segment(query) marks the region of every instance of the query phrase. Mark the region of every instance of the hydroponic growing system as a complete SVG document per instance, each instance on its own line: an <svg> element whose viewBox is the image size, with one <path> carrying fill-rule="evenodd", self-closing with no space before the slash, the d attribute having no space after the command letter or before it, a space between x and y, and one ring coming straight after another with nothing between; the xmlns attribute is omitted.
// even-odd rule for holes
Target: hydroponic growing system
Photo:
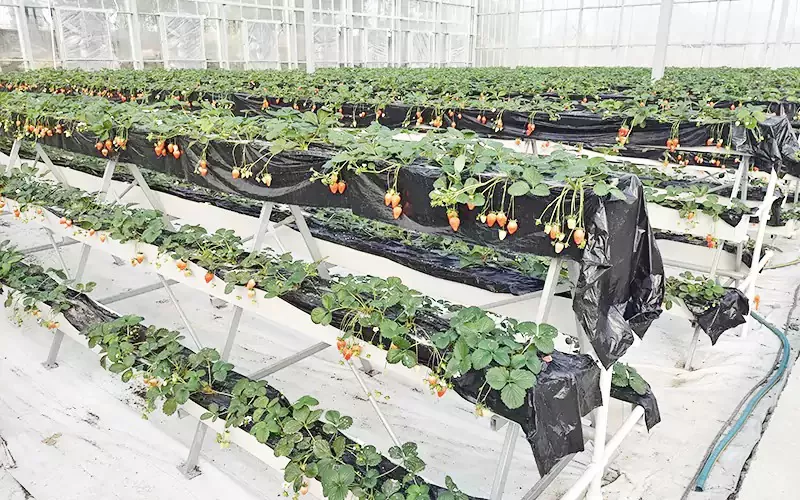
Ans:
<svg viewBox="0 0 800 500"><path fill-rule="evenodd" d="M773 253L764 246L766 237L795 237L796 227L786 203L797 201L800 152L795 131L800 71L680 70L652 82L647 72L631 69L341 69L314 72L183 70L108 71L50 70L0 74L0 114L5 172L0 181L3 216L43 227L50 241L23 253L0 247L0 276L10 307L34 316L54 334L45 365L55 368L64 335L99 351L103 365L125 381L145 380L148 409L197 418L197 429L182 471L192 478L208 428L280 471L294 493L312 492L327 498L475 498L448 479L444 485L428 481L415 443L402 441L384 417L363 373L376 371L430 387L433 398L465 398L505 437L489 498L502 498L513 453L522 430L533 452L541 479L524 497L537 498L586 444L591 442L592 462L561 499L602 498L602 474L625 438L642 420L649 429L661 420L654 393L634 369L620 362L664 309L692 321L684 367L691 369L701 329L715 342L722 333L742 324L746 335L750 307L757 307L756 282ZM319 409L313 392L293 403L266 381L273 373L335 345L395 445L384 451L346 436L353 420L337 411ZM91 253L109 253L119 264L157 275L184 323L188 338L109 310L110 303L157 289L152 285L98 300L81 280ZM469 308L417 292L395 278L342 275L321 249L321 239L381 256L418 270L499 293L493 302ZM244 311L301 327L315 343L255 372L243 375L228 361ZM233 320L214 348L202 343L170 287L179 282L234 307ZM79 264L54 274L25 261L33 252L81 244ZM535 321L520 321L491 312L500 306L524 300L536 305ZM312 261L295 259L275 229L287 226L299 232ZM617 403L633 408L617 429L609 429L609 409ZM219 210L259 217L255 226L222 216ZM666 278L664 264L688 271ZM558 308L559 328L548 323L552 307ZM489 265L475 255L499 255Z"/></svg>

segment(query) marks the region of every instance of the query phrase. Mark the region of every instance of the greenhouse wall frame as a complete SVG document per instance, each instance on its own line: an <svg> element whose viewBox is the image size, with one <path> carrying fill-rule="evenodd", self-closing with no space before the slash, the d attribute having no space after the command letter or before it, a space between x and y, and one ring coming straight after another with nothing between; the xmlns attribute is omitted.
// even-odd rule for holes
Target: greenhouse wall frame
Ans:
<svg viewBox="0 0 800 500"><path fill-rule="evenodd" d="M76 68L152 68L307 69L346 66L385 67L503 66L734 66L790 66L800 59L800 2L791 0L224 0L0 0L0 71L49 67Z"/></svg>

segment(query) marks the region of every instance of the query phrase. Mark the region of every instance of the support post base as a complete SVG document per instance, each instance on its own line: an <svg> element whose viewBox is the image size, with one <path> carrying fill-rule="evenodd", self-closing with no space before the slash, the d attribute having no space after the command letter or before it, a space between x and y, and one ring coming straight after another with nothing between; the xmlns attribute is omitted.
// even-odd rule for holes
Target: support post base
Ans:
<svg viewBox="0 0 800 500"><path fill-rule="evenodd" d="M192 479L202 474L201 469L197 466L192 467L188 469L186 463L181 463L177 468L186 479Z"/></svg>

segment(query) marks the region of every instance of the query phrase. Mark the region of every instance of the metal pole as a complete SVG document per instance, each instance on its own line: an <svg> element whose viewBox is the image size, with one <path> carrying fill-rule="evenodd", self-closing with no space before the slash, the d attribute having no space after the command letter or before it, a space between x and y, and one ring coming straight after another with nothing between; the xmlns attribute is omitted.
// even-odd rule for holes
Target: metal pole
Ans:
<svg viewBox="0 0 800 500"><path fill-rule="evenodd" d="M578 66L580 58L581 39L582 31L582 24L584 12L584 0L580 0L577 25L576 32L576 43L574 56L573 61L573 66ZM598 17L599 15L599 9L598 11Z"/></svg>
<svg viewBox="0 0 800 500"><path fill-rule="evenodd" d="M493 482L490 496L490 500L498 500L502 497L504 490L513 456L515 444L521 429L519 425L514 422L508 422L507 428L502 449Z"/></svg>
<svg viewBox="0 0 800 500"><path fill-rule="evenodd" d="M248 376L249 379L254 380L259 380L309 357L331 346L329 344L324 342L320 342L289 356L286 357L255 372Z"/></svg>
<svg viewBox="0 0 800 500"><path fill-rule="evenodd" d="M506 64L515 69L519 63L518 59L519 59L521 53L518 49L519 43L519 23L521 8L521 0L514 0L514 13L510 25L508 42L506 54L510 56L510 58L507 57Z"/></svg>
<svg viewBox="0 0 800 500"><path fill-rule="evenodd" d="M379 418L381 422L394 444L399 447L402 445L390 426L382 412L378 406L377 402L354 366L350 360L347 360L346 363L357 380Z"/></svg>
<svg viewBox="0 0 800 500"><path fill-rule="evenodd" d="M268 229L268 225L274 205L272 202L263 202L260 212L257 230L254 236L253 251L257 251L261 249L265 238L265 234Z"/></svg>
<svg viewBox="0 0 800 500"><path fill-rule="evenodd" d="M306 71L312 74L315 70L315 51L313 25L313 19L312 2L308 0L303 1L304 19L305 52L306 66Z"/></svg>
<svg viewBox="0 0 800 500"><path fill-rule="evenodd" d="M222 68L230 69L230 62L228 42L228 27L227 12L226 10L227 6L223 4L218 6L220 15L220 19L218 23L218 38L220 49L220 63Z"/></svg>
<svg viewBox="0 0 800 500"><path fill-rule="evenodd" d="M770 208L774 195L777 182L777 175L774 168L771 173L769 182L763 204L759 213L759 217L758 230L754 246L749 274L746 281L749 283L744 291L751 306L755 295L755 283L760 270L759 265L767 224L770 214ZM750 322L749 315L745 318L746 322L743 328L741 338L746 338L749 328Z"/></svg>
<svg viewBox="0 0 800 500"><path fill-rule="evenodd" d="M81 252L77 269L75 275L74 279L71 281L74 283L78 283L82 277L86 267L91 248L89 245L84 243L82 245Z"/></svg>
<svg viewBox="0 0 800 500"><path fill-rule="evenodd" d="M138 6L136 0L128 3L131 12L130 16L129 31L130 35L131 51L134 69L143 69L143 60L141 42L141 29L139 21Z"/></svg>
<svg viewBox="0 0 800 500"><path fill-rule="evenodd" d="M27 71L33 68L33 56L27 24L26 22L25 5L24 0L18 0L16 11L16 22L19 39L20 47L22 54L24 66Z"/></svg>
<svg viewBox="0 0 800 500"><path fill-rule="evenodd" d="M20 251L25 254L31 254L46 250L53 248L53 244L46 244L24 249ZM62 247L80 243L76 240L71 240L67 241L63 240L60 242L56 243L56 247Z"/></svg>
<svg viewBox="0 0 800 500"><path fill-rule="evenodd" d="M612 375L612 369L604 369L601 365L600 384L601 394L603 405L597 409L596 418L594 445L592 460L592 465L599 464L600 469L592 480L586 496L586 500L602 500L602 480L605 467L605 451L611 383Z"/></svg>
<svg viewBox="0 0 800 500"><path fill-rule="evenodd" d="M684 366L684 370L691 370L692 361L696 351L701 329L699 323L694 330L693 335L685 361Z"/></svg>
<svg viewBox="0 0 800 500"><path fill-rule="evenodd" d="M655 80L662 78L664 74L669 37L670 26L672 17L673 6L674 0L662 0L660 9L656 39L651 78Z"/></svg>
<svg viewBox="0 0 800 500"><path fill-rule="evenodd" d="M536 323L541 323L546 321L549 310L552 300L560 275L562 261L561 258L553 258L550 264L542 292L542 296L539 303L536 316Z"/></svg>
<svg viewBox="0 0 800 500"><path fill-rule="evenodd" d="M790 0L782 0L781 11L778 20L778 25L776 33L776 40L771 59L771 63L770 65L772 69L777 69L780 57L782 55L788 15L788 11Z"/></svg>
<svg viewBox="0 0 800 500"><path fill-rule="evenodd" d="M164 220L166 227L171 230L175 230L175 228L167 216L166 211L160 200L150 188L143 176L139 168L133 164L128 164L129 170L138 184L146 198L153 208L162 213L162 217Z"/></svg>
<svg viewBox="0 0 800 500"><path fill-rule="evenodd" d="M322 256L314 238L311 234L301 210L297 205L289 205L290 210L295 218L295 223L304 240L306 246L310 253L313 260L318 263L318 272L320 277L326 280L330 280L330 275L327 268L322 260Z"/></svg>
<svg viewBox="0 0 800 500"><path fill-rule="evenodd" d="M53 248L55 251L60 264L69 281L70 276L69 269L60 251L59 244L56 242L52 232L48 229L45 229L45 233L49 239Z"/></svg>
<svg viewBox="0 0 800 500"><path fill-rule="evenodd" d="M48 354L47 358L43 365L46 369L50 370L58 367L57 358L58 353L65 334L60 330L57 329L54 333L54 335Z"/></svg>
<svg viewBox="0 0 800 500"><path fill-rule="evenodd" d="M11 150L8 164L5 171L9 175L19 159L19 152L21 145L21 139L15 139Z"/></svg>
<svg viewBox="0 0 800 500"><path fill-rule="evenodd" d="M228 360L233 347L239 324L242 316L243 310L240 306L235 306L234 311L225 345L221 354L221 358L224 362Z"/></svg>
<svg viewBox="0 0 800 500"><path fill-rule="evenodd" d="M106 164L101 182L101 186L98 194L101 201L105 201L108 197L108 191L110 187L114 172L117 164L116 160L109 159Z"/></svg>
<svg viewBox="0 0 800 500"><path fill-rule="evenodd" d="M187 329L191 338L200 351L203 347L196 333L190 323L188 318L180 305L169 284L161 274L157 274L158 277L162 285L178 312L180 317Z"/></svg>
<svg viewBox="0 0 800 500"><path fill-rule="evenodd" d="M60 168L53 163L49 157L42 148L40 144L36 142L35 147L37 152L41 157L44 162L50 171L51 171L58 181L66 186L70 186L64 174Z"/></svg>
<svg viewBox="0 0 800 500"><path fill-rule="evenodd" d="M105 305L123 300L159 289L164 286L159 282L158 282L114 295L99 299L96 301ZM171 285L179 282L170 279L166 282Z"/></svg>
<svg viewBox="0 0 800 500"><path fill-rule="evenodd" d="M576 454L574 453L563 457L558 462L545 476L541 477L529 491L523 495L522 500L534 500L539 497L570 463Z"/></svg>
<svg viewBox="0 0 800 500"><path fill-rule="evenodd" d="M135 187L138 186L138 182L135 180L130 184L118 195L116 195L117 201L119 201L128 193Z"/></svg>
<svg viewBox="0 0 800 500"><path fill-rule="evenodd" d="M179 465L178 468L187 479L191 479L201 474L201 472L197 465L199 457L208 428L202 421L198 421L196 429L189 451L186 461Z"/></svg>

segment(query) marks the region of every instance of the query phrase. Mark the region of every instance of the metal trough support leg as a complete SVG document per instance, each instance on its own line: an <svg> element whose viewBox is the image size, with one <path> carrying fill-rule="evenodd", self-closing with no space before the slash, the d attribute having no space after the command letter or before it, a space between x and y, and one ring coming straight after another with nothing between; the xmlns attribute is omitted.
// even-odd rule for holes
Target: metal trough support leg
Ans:
<svg viewBox="0 0 800 500"><path fill-rule="evenodd" d="M49 157L42 148L40 144L36 143L35 147L37 152L41 157L43 161L58 181L66 186L70 186L61 168L53 164L53 163Z"/></svg>
<svg viewBox="0 0 800 500"><path fill-rule="evenodd" d="M152 208L162 213L165 224L168 229L175 230L174 226L169 219L167 215L164 207L160 200L150 188L137 165L129 164L128 167L130 172L141 189Z"/></svg>
<svg viewBox="0 0 800 500"><path fill-rule="evenodd" d="M48 229L45 229L45 233L50 241L52 246L56 253L58 259L63 271L69 280L70 276L69 267L67 266L59 247L59 244L56 242L52 232Z"/></svg>
<svg viewBox="0 0 800 500"><path fill-rule="evenodd" d="M796 180L794 184L794 196L793 200L794 204L797 204L800 197L800 180Z"/></svg>
<svg viewBox="0 0 800 500"><path fill-rule="evenodd" d="M82 244L80 256L77 269L74 277L72 281L74 283L78 283L81 279L85 270L86 266L88 262L88 258L91 250L90 246L86 244Z"/></svg>
<svg viewBox="0 0 800 500"><path fill-rule="evenodd" d="M602 483L605 467L605 451L611 387L612 369L605 369L601 367L600 384L601 393L603 404L598 410L595 428L595 437L593 441L594 449L593 448L592 466L600 463L601 467L596 476L592 479L586 496L586 500L602 500Z"/></svg>
<svg viewBox="0 0 800 500"><path fill-rule="evenodd" d="M259 380L309 357L314 355L319 352L331 346L324 342L320 342L298 352L277 361L249 375L248 378L252 380Z"/></svg>
<svg viewBox="0 0 800 500"><path fill-rule="evenodd" d="M686 370L691 370L692 363L698 344L701 328L699 323L695 328L691 342L685 359L684 368ZM725 240L719 240L712 262L709 275L709 279L716 281L717 273L720 261L724 248Z"/></svg>
<svg viewBox="0 0 800 500"><path fill-rule="evenodd" d="M363 391L367 397L371 405L378 416L381 423L389 435L394 445L400 447L402 445L398 438L380 409L373 395L350 360L345 361L345 362L357 380Z"/></svg>
<svg viewBox="0 0 800 500"><path fill-rule="evenodd" d="M509 422L506 426L506 431L503 445L493 481L490 500L499 500L503 494L510 469L515 445L521 429L517 423L513 422Z"/></svg>
<svg viewBox="0 0 800 500"><path fill-rule="evenodd" d="M536 315L536 322L541 323L546 321L560 276L562 262L561 258L553 258L550 263L541 296Z"/></svg>
<svg viewBox="0 0 800 500"><path fill-rule="evenodd" d="M64 336L64 333L60 330L57 329L54 334L48 354L47 358L43 364L46 369L50 370L58 367L57 358Z"/></svg>
<svg viewBox="0 0 800 500"><path fill-rule="evenodd" d="M180 305L169 284L161 274L157 274L158 277L163 287L167 293L171 301L177 310L181 319L186 327L191 338L199 350L203 348L203 347L197 335L188 318Z"/></svg>
<svg viewBox="0 0 800 500"><path fill-rule="evenodd" d="M756 283L760 269L758 264L761 260L761 253L763 246L767 224L770 213L770 207L773 200L777 183L777 172L773 169L762 206L758 226L758 230L754 246L749 275L746 280L749 284L744 292L747 297L751 308L755 297ZM748 334L751 323L751 319L748 314L745 318L745 323L742 331L741 338L746 338Z"/></svg>
<svg viewBox="0 0 800 500"><path fill-rule="evenodd" d="M696 351L701 329L699 324L695 327L693 335L685 361L684 366L684 370L691 370L692 361Z"/></svg>
<svg viewBox="0 0 800 500"><path fill-rule="evenodd" d="M201 474L198 464L199 457L208 428L203 422L198 421L196 429L189 451L186 461L179 465L178 468L187 479L191 479Z"/></svg>
<svg viewBox="0 0 800 500"><path fill-rule="evenodd" d="M261 250L265 239L268 234L272 235L278 248L283 253L287 252L275 230L276 226L272 224L270 218L275 204L271 202L264 202L260 213L258 229L254 235L253 252Z"/></svg>
<svg viewBox="0 0 800 500"><path fill-rule="evenodd" d="M10 174L19 159L19 152L21 144L21 139L15 139L10 152L9 161L7 166L5 172Z"/></svg>
<svg viewBox="0 0 800 500"><path fill-rule="evenodd" d="M198 466L199 456L202 449L208 428L204 423L199 421L192 441L186 461L180 464L178 468L187 479L191 479L198 476L202 473ZM243 309L237 306L234 310L234 312L225 345L221 354L221 360L227 361L231 353L240 320L242 315ZM172 292L168 290L172 300ZM177 307L177 302L173 301Z"/></svg>
<svg viewBox="0 0 800 500"><path fill-rule="evenodd" d="M221 359L224 361L228 361L230 355L235 342L235 338L238 331L239 324L243 313L243 309L237 305L234 309L233 316L230 324L227 338L221 354Z"/></svg>
<svg viewBox="0 0 800 500"><path fill-rule="evenodd" d="M301 210L298 206L294 205L289 206L291 212L295 218L295 222L301 234L313 260L318 263L318 268L319 276L327 281L331 278L327 268L322 260L322 256L314 238L311 234Z"/></svg>

